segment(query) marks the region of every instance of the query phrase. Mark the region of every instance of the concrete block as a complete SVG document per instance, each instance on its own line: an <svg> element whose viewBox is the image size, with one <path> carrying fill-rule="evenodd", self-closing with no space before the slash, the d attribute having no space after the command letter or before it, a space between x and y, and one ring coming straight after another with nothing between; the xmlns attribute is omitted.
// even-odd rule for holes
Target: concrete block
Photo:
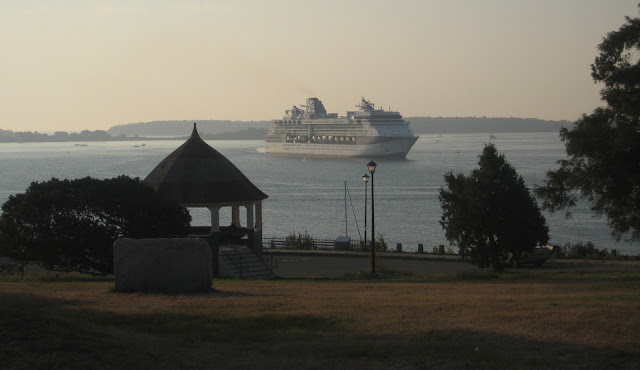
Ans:
<svg viewBox="0 0 640 370"><path fill-rule="evenodd" d="M205 291L210 288L213 280L212 261L211 249L206 241L200 238L150 239L133 239L123 238L116 241L113 248L114 260L115 291L166 292L184 292Z"/></svg>

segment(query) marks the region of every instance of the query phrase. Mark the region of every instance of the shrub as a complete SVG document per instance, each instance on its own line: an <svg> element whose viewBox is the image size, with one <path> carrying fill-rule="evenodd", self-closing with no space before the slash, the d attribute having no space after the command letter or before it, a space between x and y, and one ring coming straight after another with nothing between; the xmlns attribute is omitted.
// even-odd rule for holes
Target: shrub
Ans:
<svg viewBox="0 0 640 370"><path fill-rule="evenodd" d="M24 193L12 195L2 207L3 213L0 217L0 254L19 262L22 266L36 260L44 267L50 270L65 272L75 271L95 275L107 275L113 273L113 242L121 237L140 238L181 236L186 235L189 229L191 218L187 210L173 201L165 200L138 179L125 176L110 179L100 180L88 177L74 180L59 180L54 178L44 182L33 182Z"/></svg>
<svg viewBox="0 0 640 370"><path fill-rule="evenodd" d="M378 252L387 252L388 250L388 246L385 239L383 234L379 232L378 237L375 243L377 253Z"/></svg>
<svg viewBox="0 0 640 370"><path fill-rule="evenodd" d="M286 241L285 243L286 247L296 249L302 249L306 250L311 249L316 249L315 244L312 237L311 237L306 230L304 234L292 232L286 237Z"/></svg>
<svg viewBox="0 0 640 370"><path fill-rule="evenodd" d="M566 243L561 247L554 250L554 257L562 259L604 259L613 257L606 248L602 250L597 249L591 241L588 242Z"/></svg>

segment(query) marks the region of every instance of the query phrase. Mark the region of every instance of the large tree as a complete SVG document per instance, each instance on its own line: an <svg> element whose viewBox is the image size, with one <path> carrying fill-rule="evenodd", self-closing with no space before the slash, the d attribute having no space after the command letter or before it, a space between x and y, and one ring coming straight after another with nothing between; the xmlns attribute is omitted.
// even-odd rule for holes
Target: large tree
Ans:
<svg viewBox="0 0 640 370"><path fill-rule="evenodd" d="M491 266L494 270L500 269L503 264L519 259L539 245L548 241L548 228L537 204L527 188L523 179L505 159L504 154L499 154L494 144L487 144L479 158L479 168L472 171L469 176L449 172L444 176L445 186L440 189L439 197L443 211L440 223L445 231L445 235L452 245L457 245L460 253L464 259L481 267Z"/></svg>
<svg viewBox="0 0 640 370"><path fill-rule="evenodd" d="M598 47L599 53L592 67L592 76L595 82L604 84L600 94L607 105L596 109L589 115L584 114L575 123L572 129L561 129L560 136L565 143L568 159L559 161L559 168L554 171L549 171L544 185L534 191L543 200L542 208L550 211L567 210L576 205L579 197L586 198L595 214L605 216L614 236L619 240L640 241L640 18L627 18L626 22L619 30L609 33Z"/></svg>
<svg viewBox="0 0 640 370"><path fill-rule="evenodd" d="M59 180L54 178L44 182L33 182L24 193L12 195L2 207L3 213L0 217L0 255L9 257L24 264L35 260L50 271L76 271L97 275L113 274L113 253L112 246L115 240L122 237L138 238L179 236L188 233L191 218L187 210L173 201L165 200L138 179L121 176L116 178L101 180L88 177L74 180Z"/></svg>

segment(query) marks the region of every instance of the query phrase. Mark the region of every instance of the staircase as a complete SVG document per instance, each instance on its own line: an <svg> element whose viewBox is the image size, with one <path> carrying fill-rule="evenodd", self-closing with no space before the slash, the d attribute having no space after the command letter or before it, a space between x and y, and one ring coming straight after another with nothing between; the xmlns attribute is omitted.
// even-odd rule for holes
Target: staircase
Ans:
<svg viewBox="0 0 640 370"><path fill-rule="evenodd" d="M220 247L218 255L220 276L241 279L271 279L275 277L269 266L248 247L241 245L225 245Z"/></svg>

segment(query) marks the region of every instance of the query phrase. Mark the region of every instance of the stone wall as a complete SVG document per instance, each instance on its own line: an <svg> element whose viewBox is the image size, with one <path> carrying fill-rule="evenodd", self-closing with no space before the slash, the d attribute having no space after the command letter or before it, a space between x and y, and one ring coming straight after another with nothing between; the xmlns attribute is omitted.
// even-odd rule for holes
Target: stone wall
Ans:
<svg viewBox="0 0 640 370"><path fill-rule="evenodd" d="M200 238L152 239L130 239L125 238L115 241L113 250L114 258L115 291L166 292L183 292L206 291L211 287L213 277L211 249L206 241Z"/></svg>

